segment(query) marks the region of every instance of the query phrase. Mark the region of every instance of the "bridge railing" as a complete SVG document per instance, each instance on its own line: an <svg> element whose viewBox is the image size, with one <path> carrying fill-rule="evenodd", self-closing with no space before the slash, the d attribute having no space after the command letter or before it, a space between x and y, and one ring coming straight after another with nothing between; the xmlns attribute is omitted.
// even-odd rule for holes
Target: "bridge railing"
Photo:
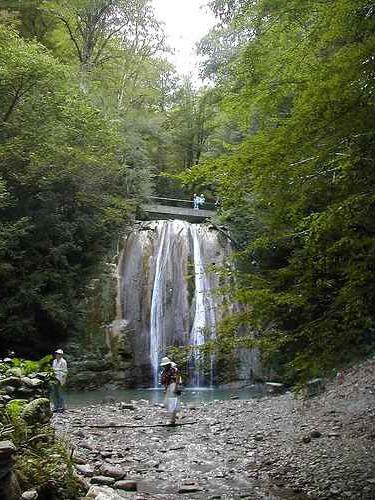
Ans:
<svg viewBox="0 0 375 500"><path fill-rule="evenodd" d="M193 200L179 199L161 197L151 196L150 195L149 199L151 203L160 204L168 206L173 206L187 208L193 208ZM217 208L214 203L208 202L204 202L203 206L200 207L201 209L215 211Z"/></svg>

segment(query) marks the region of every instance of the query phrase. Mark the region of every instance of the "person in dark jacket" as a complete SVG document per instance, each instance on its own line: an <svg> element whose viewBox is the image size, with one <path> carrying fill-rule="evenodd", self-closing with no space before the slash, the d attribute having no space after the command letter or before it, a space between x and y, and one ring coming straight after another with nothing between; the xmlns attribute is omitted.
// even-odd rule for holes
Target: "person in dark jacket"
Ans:
<svg viewBox="0 0 375 500"><path fill-rule="evenodd" d="M179 410L180 405L179 400L179 386L181 383L181 376L177 367L168 357L164 357L161 362L160 365L163 369L161 376L161 383L164 387L166 395L165 401L165 405L169 414L170 421L170 425L175 425L176 421L177 414Z"/></svg>

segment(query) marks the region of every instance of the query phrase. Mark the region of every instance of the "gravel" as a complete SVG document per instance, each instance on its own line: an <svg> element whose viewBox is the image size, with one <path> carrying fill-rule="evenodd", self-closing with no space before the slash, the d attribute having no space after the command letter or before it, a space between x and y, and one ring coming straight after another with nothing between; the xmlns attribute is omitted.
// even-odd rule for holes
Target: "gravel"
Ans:
<svg viewBox="0 0 375 500"><path fill-rule="evenodd" d="M352 499L375 500L375 361L371 360L345 372L326 386L326 390L322 395L306 400L296 397L290 393L261 399L218 401L192 406L182 406L179 422L193 424L173 427L141 427L166 423L167 419L164 409L145 400L131 401L129 405L119 404L94 405L73 409L53 417L53 423L59 434L70 440L75 449L74 453L87 483L100 481L108 485L111 472L115 481L123 474L123 480L136 483L137 493L125 492L126 498L149 499L240 499ZM134 428L101 428L89 427L95 425L122 425L134 425ZM114 496L123 494L106 487ZM96 474L96 478L88 478L88 472ZM101 478L104 471L106 480Z"/></svg>

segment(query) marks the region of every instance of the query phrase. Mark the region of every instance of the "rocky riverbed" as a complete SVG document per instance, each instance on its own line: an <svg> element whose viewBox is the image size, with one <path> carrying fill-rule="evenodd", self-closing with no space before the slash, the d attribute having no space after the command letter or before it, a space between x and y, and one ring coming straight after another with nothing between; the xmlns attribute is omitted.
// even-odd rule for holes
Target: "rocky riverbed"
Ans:
<svg viewBox="0 0 375 500"><path fill-rule="evenodd" d="M375 500L375 361L373 360L345 373L329 384L324 394L306 401L290 394L246 401L236 399L183 406L177 427L161 426L167 422L164 408L144 400L91 406L73 409L55 416L53 422L59 434L69 439L73 444L77 471L89 489L88 495L99 500L118 500L122 498L145 499L240 499L295 499L314 498L337 499L341 498Z"/></svg>

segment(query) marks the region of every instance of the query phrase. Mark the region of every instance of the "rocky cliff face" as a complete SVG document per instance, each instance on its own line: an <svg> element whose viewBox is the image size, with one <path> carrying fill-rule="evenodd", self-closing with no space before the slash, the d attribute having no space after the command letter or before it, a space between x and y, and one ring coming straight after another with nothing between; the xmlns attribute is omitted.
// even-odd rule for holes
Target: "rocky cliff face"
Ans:
<svg viewBox="0 0 375 500"><path fill-rule="evenodd" d="M156 221L141 223L126 239L119 259L116 319L107 332L107 344L114 350L120 345L120 355L125 343L125 358L131 350L132 373L136 384L146 385L155 384L160 360L169 346L198 346L211 339L215 339L217 324L224 315L235 310L236 304L226 303L224 289L229 283L230 278L220 273L220 268L231 266L230 259L232 249L230 241L212 226L204 224L191 224L185 221L175 220L173 221ZM203 374L198 367L198 351L193 351L190 362L192 375L190 383L204 385L215 382L215 359L207 360L211 367Z"/></svg>

